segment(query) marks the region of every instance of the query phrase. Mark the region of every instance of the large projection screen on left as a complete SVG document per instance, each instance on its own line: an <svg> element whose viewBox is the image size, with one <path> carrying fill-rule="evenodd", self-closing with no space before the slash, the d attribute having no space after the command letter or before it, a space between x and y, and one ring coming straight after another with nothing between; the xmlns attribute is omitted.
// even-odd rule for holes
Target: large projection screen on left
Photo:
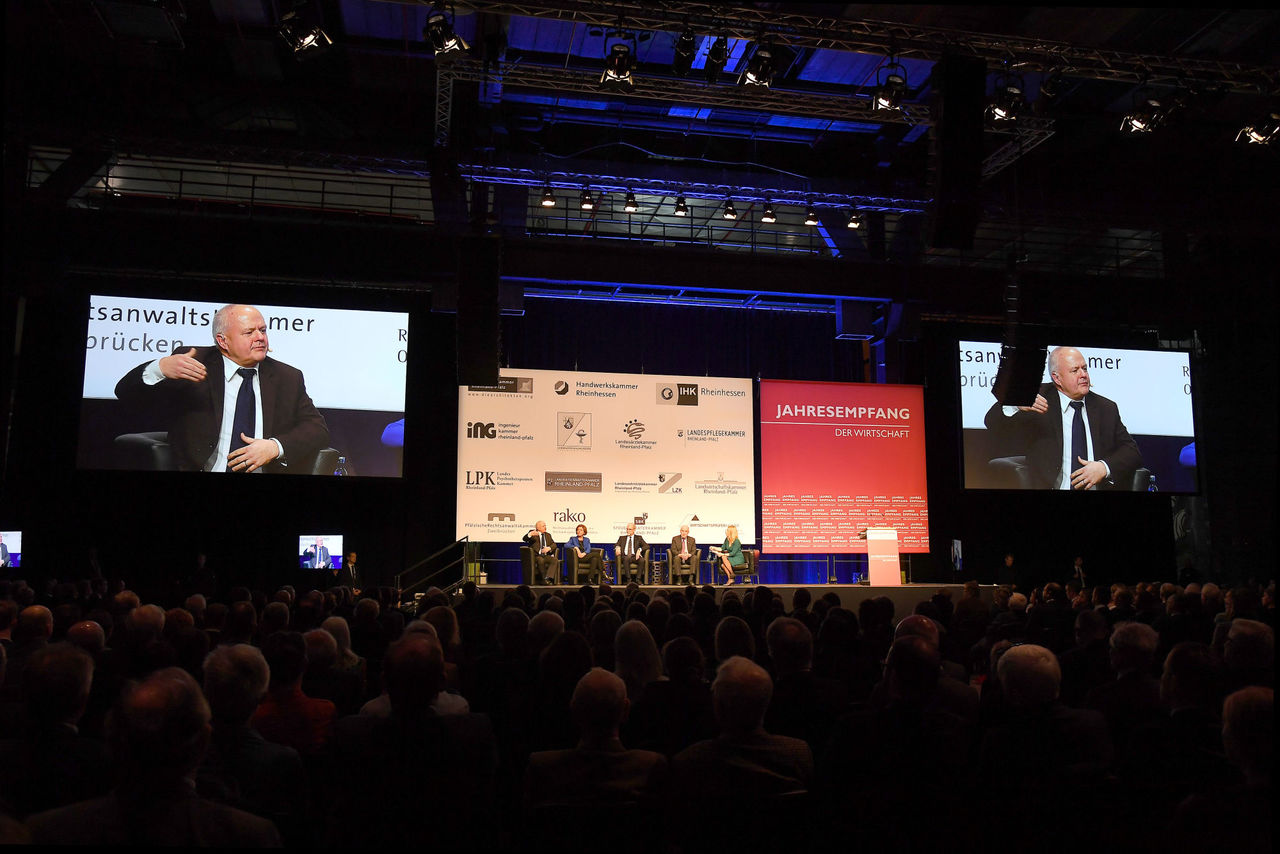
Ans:
<svg viewBox="0 0 1280 854"><path fill-rule="evenodd" d="M753 405L750 379L503 369L498 385L459 387L457 535L476 541L518 541L541 519L557 542L564 543L582 523L595 546L611 545L631 521L650 545L667 546L685 523L699 544L721 544L727 525L736 525L743 545L756 542Z"/></svg>

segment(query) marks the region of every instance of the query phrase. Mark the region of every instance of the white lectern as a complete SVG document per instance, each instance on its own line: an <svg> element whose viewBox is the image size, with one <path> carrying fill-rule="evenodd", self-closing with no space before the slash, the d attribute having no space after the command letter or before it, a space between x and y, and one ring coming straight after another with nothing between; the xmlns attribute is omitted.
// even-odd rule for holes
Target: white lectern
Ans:
<svg viewBox="0 0 1280 854"><path fill-rule="evenodd" d="M874 586L901 586L901 576L897 533L895 528L877 527L867 528L866 535L868 550L868 572L870 584Z"/></svg>

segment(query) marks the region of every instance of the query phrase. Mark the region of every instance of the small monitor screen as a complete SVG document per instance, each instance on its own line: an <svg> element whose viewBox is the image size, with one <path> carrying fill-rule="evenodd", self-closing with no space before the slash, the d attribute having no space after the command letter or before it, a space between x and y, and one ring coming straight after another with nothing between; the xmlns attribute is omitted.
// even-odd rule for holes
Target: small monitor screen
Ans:
<svg viewBox="0 0 1280 854"><path fill-rule="evenodd" d="M90 298L77 464L81 468L401 477L408 313L262 304L227 306L217 303L97 295Z"/></svg>
<svg viewBox="0 0 1280 854"><path fill-rule="evenodd" d="M959 379L963 429L964 481L966 488L997 489L1074 489L1080 491L1129 491L1193 493L1198 490L1190 360L1188 352L1049 345L1039 388L1031 406L1002 406L992 393L1002 351L1000 343L961 341L959 345Z"/></svg>
<svg viewBox="0 0 1280 854"><path fill-rule="evenodd" d="M337 569L341 567L344 556L343 545L343 534L305 534L298 537L298 545L299 567L305 569Z"/></svg>
<svg viewBox="0 0 1280 854"><path fill-rule="evenodd" d="M21 566L22 554L22 530L1 530L0 535L0 567L7 568L16 568Z"/></svg>

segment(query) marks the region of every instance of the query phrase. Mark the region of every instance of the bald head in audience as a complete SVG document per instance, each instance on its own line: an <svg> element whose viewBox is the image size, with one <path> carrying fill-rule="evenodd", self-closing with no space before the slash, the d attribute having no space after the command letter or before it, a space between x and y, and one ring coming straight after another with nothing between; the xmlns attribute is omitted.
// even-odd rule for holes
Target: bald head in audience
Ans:
<svg viewBox="0 0 1280 854"><path fill-rule="evenodd" d="M106 635L103 627L95 621L85 620L76 623L71 626L67 634L67 641L92 656L97 655L105 649L106 641Z"/></svg>
<svg viewBox="0 0 1280 854"><path fill-rule="evenodd" d="M94 668L93 662L89 655L69 643L55 643L36 651L31 657L23 673L23 690L29 715L40 727L55 724L74 725L84 713L90 690Z"/></svg>
<svg viewBox="0 0 1280 854"><path fill-rule="evenodd" d="M439 640L432 634L418 632L405 636L388 647L384 663L384 678L393 713L403 719L413 719L426 713L444 686L444 656Z"/></svg>
<svg viewBox="0 0 1280 854"><path fill-rule="evenodd" d="M1137 622L1120 622L1113 629L1110 640L1110 658L1113 669L1119 677L1132 672L1150 672L1153 666L1155 652L1159 642L1159 637L1156 631L1148 625Z"/></svg>
<svg viewBox="0 0 1280 854"><path fill-rule="evenodd" d="M931 618L921 615L909 615L899 622L895 630L894 639L906 637L918 637L924 640L936 649L940 646L940 635L938 624Z"/></svg>
<svg viewBox="0 0 1280 854"><path fill-rule="evenodd" d="M624 681L618 675L597 667L582 676L574 690L570 704L571 717L578 731L581 745L595 745L612 741L618 737L619 727L626 720L630 706Z"/></svg>
<svg viewBox="0 0 1280 854"><path fill-rule="evenodd" d="M108 736L115 756L125 769L125 779L141 784L174 784L192 774L205 754L210 736L210 709L199 686L189 674L179 668L169 667L157 671L126 691L108 721ZM127 794L143 794L142 789L131 789Z"/></svg>
<svg viewBox="0 0 1280 854"><path fill-rule="evenodd" d="M1000 657L997 667L997 673L1006 698L1011 706L1021 709L1032 709L1042 707L1058 699L1062 671L1056 657L1048 648L1036 645L1024 644L1012 647Z"/></svg>
<svg viewBox="0 0 1280 854"><path fill-rule="evenodd" d="M260 650L247 644L217 646L204 660L204 691L213 717L219 724L231 726L246 726L267 692L270 676L267 663Z"/></svg>
<svg viewBox="0 0 1280 854"><path fill-rule="evenodd" d="M772 681L765 670L750 660L740 656L734 656L722 663L712 686L715 715L724 733L730 737L744 737L763 730L763 720L772 695Z"/></svg>
<svg viewBox="0 0 1280 854"><path fill-rule="evenodd" d="M22 642L38 640L47 640L52 636L54 622L52 613L48 608L38 605L30 605L19 612L13 634L13 639L18 642Z"/></svg>
<svg viewBox="0 0 1280 854"><path fill-rule="evenodd" d="M1270 784L1272 777L1274 738L1274 696L1272 687L1250 686L1233 693L1225 701L1223 711L1223 742L1227 755L1242 771L1250 785Z"/></svg>

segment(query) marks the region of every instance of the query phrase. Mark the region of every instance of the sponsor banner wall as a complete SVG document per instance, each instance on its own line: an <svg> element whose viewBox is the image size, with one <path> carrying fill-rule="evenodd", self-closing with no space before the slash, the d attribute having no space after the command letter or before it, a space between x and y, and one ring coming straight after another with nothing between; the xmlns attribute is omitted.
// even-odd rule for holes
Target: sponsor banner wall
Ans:
<svg viewBox="0 0 1280 854"><path fill-rule="evenodd" d="M307 390L317 408L404 412L408 317L407 313L254 304L267 322L272 357L303 371ZM135 366L190 347L213 347L212 318L223 303L217 303L95 295L90 300L83 398L114 399L116 383Z"/></svg>
<svg viewBox="0 0 1280 854"><path fill-rule="evenodd" d="M593 545L611 545L631 521L651 545L667 546L684 523L701 545L721 543L726 525L736 524L743 544L756 543L752 381L744 379L503 369L498 385L459 387L457 535L479 541L517 541L541 519L557 542L564 543L580 523L586 525Z"/></svg>
<svg viewBox="0 0 1280 854"><path fill-rule="evenodd" d="M928 516L922 386L804 382L765 380L760 385L760 432L763 547L770 551L793 553L866 553L866 541L859 536L868 526L897 528L901 553L929 551Z"/></svg>

